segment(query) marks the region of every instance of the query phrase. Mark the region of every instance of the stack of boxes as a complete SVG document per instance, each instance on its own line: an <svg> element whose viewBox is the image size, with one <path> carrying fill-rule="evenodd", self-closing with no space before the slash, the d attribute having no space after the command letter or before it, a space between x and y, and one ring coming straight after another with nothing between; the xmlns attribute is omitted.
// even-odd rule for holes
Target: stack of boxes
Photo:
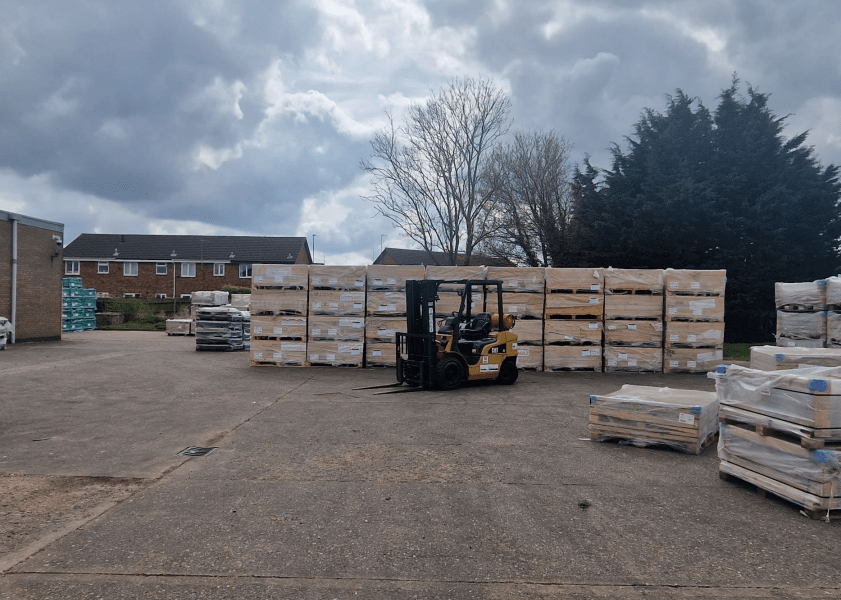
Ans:
<svg viewBox="0 0 841 600"><path fill-rule="evenodd" d="M96 289L87 289L82 287L82 279L77 277L64 277L62 281L62 332L71 332L96 329Z"/></svg>
<svg viewBox="0 0 841 600"><path fill-rule="evenodd" d="M309 296L307 358L310 365L349 366L362 367L364 358L365 312L365 266L332 267L316 265L309 268Z"/></svg>
<svg viewBox="0 0 841 600"><path fill-rule="evenodd" d="M251 365L256 366L306 366L308 294L308 265L277 265L255 264L252 268L252 292L250 297L251 331Z"/></svg>
<svg viewBox="0 0 841 600"><path fill-rule="evenodd" d="M544 338L543 357L545 370L550 371L580 370L602 372L603 301L604 269L545 268L546 291L544 315Z"/></svg>
<svg viewBox="0 0 841 600"><path fill-rule="evenodd" d="M793 283L775 283L775 300L777 312L777 345L814 348L824 347L827 339L827 280L818 280L813 282ZM838 287L837 284L833 284L835 294ZM833 330L837 327L833 316Z"/></svg>
<svg viewBox="0 0 841 600"><path fill-rule="evenodd" d="M396 365L396 332L406 332L406 314L405 291L407 280L423 280L425 276L424 266L402 266L372 265L367 267L366 280L366 315L365 328L366 366L387 366L391 367Z"/></svg>
<svg viewBox="0 0 841 600"><path fill-rule="evenodd" d="M219 306L199 306L196 311L195 322L196 351L240 351L245 349L244 324L248 314L231 307Z"/></svg>
<svg viewBox="0 0 841 600"><path fill-rule="evenodd" d="M543 320L545 289L545 269L536 267L511 268L505 267L487 267L486 279L502 281L503 295L503 314L509 314L517 318L512 332L518 335L518 353L517 364L520 368L541 371L543 362L542 340L543 336ZM498 299L495 291L490 293L487 299L487 308L490 313L498 313Z"/></svg>
<svg viewBox="0 0 841 600"><path fill-rule="evenodd" d="M803 367L799 369L777 371L759 371L733 365L723 368L716 385L720 406L719 470L722 478L745 481L802 507L810 518L829 518L841 516L841 481L838 474L841 461L841 367Z"/></svg>
<svg viewBox="0 0 841 600"><path fill-rule="evenodd" d="M665 299L665 332L664 369L666 373L679 372L700 373L713 371L723 359L724 317L724 299L726 280L726 270L680 270L666 269L664 273Z"/></svg>
<svg viewBox="0 0 841 600"><path fill-rule="evenodd" d="M663 367L663 270L612 269L605 270L605 370L609 372L624 371L640 371L661 372Z"/></svg>

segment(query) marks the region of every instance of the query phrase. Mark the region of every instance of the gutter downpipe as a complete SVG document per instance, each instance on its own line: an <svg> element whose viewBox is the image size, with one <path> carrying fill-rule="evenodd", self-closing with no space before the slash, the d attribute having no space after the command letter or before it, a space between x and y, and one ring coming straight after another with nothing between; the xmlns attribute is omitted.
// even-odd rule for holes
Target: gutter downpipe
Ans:
<svg viewBox="0 0 841 600"><path fill-rule="evenodd" d="M10 318L12 325L12 331L10 334L10 343L15 344L15 332L17 328L16 319L17 281L18 251L17 247L18 241L18 219L11 219L12 223L12 256L11 287L11 309Z"/></svg>

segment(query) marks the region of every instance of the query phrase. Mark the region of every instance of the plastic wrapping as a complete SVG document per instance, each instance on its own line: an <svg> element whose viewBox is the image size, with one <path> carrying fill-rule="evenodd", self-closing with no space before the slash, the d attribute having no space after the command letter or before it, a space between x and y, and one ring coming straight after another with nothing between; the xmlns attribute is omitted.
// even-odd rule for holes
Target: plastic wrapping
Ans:
<svg viewBox="0 0 841 600"><path fill-rule="evenodd" d="M545 306L544 313L547 318L560 315L563 316L588 316L601 318L603 311L603 297L599 292L574 294L560 293L547 294L545 297Z"/></svg>
<svg viewBox="0 0 841 600"><path fill-rule="evenodd" d="M331 290L310 290L309 295L309 315L349 316L365 316L365 291Z"/></svg>
<svg viewBox="0 0 841 600"><path fill-rule="evenodd" d="M9 320L4 317L0 317L0 333L10 334L14 333L14 329L12 324Z"/></svg>
<svg viewBox="0 0 841 600"><path fill-rule="evenodd" d="M841 313L831 312L827 312L826 317L826 347L831 348L841 348Z"/></svg>
<svg viewBox="0 0 841 600"><path fill-rule="evenodd" d="M722 348L724 336L724 322L680 322L670 321L665 324L665 346L670 347L711 347Z"/></svg>
<svg viewBox="0 0 841 600"><path fill-rule="evenodd" d="M663 321L611 320L607 320L605 324L605 345L620 346L662 347L663 339Z"/></svg>
<svg viewBox="0 0 841 600"><path fill-rule="evenodd" d="M339 290L365 292L366 270L366 266L337 266L309 265L309 284L310 290Z"/></svg>
<svg viewBox="0 0 841 600"><path fill-rule="evenodd" d="M307 343L302 341L255 340L251 340L251 366L307 366Z"/></svg>
<svg viewBox="0 0 841 600"><path fill-rule="evenodd" d="M204 306L197 308L194 327L196 342L196 350L245 350L244 321L251 316L231 307Z"/></svg>
<svg viewBox="0 0 841 600"><path fill-rule="evenodd" d="M166 333L169 335L190 335L192 331L191 332L192 321L189 319L166 319Z"/></svg>
<svg viewBox="0 0 841 600"><path fill-rule="evenodd" d="M486 278L490 280L501 280L504 292L531 293L536 293L540 294L544 293L545 285L544 267L487 267L486 272Z"/></svg>
<svg viewBox="0 0 841 600"><path fill-rule="evenodd" d="M365 319L361 317L310 316L308 320L308 339L311 341L337 341L360 342L364 341L365 329Z"/></svg>
<svg viewBox="0 0 841 600"><path fill-rule="evenodd" d="M405 291L371 291L367 292L366 309L367 315L388 316L400 316L406 314L406 304Z"/></svg>
<svg viewBox="0 0 841 600"><path fill-rule="evenodd" d="M368 292L375 291L405 291L406 280L423 280L425 277L425 270L423 265L368 265L366 274L367 288Z"/></svg>
<svg viewBox="0 0 841 600"><path fill-rule="evenodd" d="M826 324L827 314L825 311L819 312L793 312L777 311L777 338L783 337L792 340L824 340L826 337Z"/></svg>
<svg viewBox="0 0 841 600"><path fill-rule="evenodd" d="M229 300L229 296L228 292L214 290L216 291L194 291L191 295L191 302L193 305L208 306L222 306L228 304Z"/></svg>
<svg viewBox="0 0 841 600"><path fill-rule="evenodd" d="M304 341L307 337L307 319L303 317L280 315L263 315L259 316L255 315L251 321L251 331L252 339L264 339L293 340Z"/></svg>
<svg viewBox="0 0 841 600"><path fill-rule="evenodd" d="M675 373L679 372L694 373L701 373L714 371L723 359L723 350L710 348L666 348L664 351L664 359L663 364L665 373Z"/></svg>
<svg viewBox="0 0 841 600"><path fill-rule="evenodd" d="M715 436L718 429L718 399L715 392L630 385L623 385L621 389L610 394L590 396L590 436L592 440L601 441L618 438L634 445L663 445L677 450L699 454Z"/></svg>
<svg viewBox="0 0 841 600"><path fill-rule="evenodd" d="M826 309L827 299L826 288L826 280L817 280L812 282L792 283L785 283L777 282L775 285L775 300L777 309L794 308L801 310L816 311L822 311Z"/></svg>
<svg viewBox="0 0 841 600"><path fill-rule="evenodd" d="M517 361L517 368L534 370L539 371L543 370L543 346L527 345L523 346L518 343L517 350L518 350Z"/></svg>
<svg viewBox="0 0 841 600"><path fill-rule="evenodd" d="M841 366L841 349L807 348L796 347L786 348L778 346L767 346L751 346L750 368L758 370L781 370L794 369L805 366L813 366L834 367Z"/></svg>
<svg viewBox="0 0 841 600"><path fill-rule="evenodd" d="M664 270L663 275L665 292L673 294L706 295L724 295L726 284L726 270L678 270L669 268Z"/></svg>
<svg viewBox="0 0 841 600"><path fill-rule="evenodd" d="M307 356L308 362L312 365L347 366L362 366L364 355L362 342L348 342L312 341L307 342Z"/></svg>
<svg viewBox="0 0 841 600"><path fill-rule="evenodd" d="M604 351L605 355L605 372L631 371L662 372L663 362L663 348L619 347L605 347Z"/></svg>
<svg viewBox="0 0 841 600"><path fill-rule="evenodd" d="M602 372L602 355L601 348L597 346L573 346L545 345L543 349L544 370L553 371L580 370ZM518 345L518 352L521 350Z"/></svg>
<svg viewBox="0 0 841 600"><path fill-rule="evenodd" d="M660 269L651 269L647 270L635 269L623 269L609 268L604 270L605 278L604 288L607 294L618 292L643 290L658 293L662 293L664 286L664 271Z"/></svg>
<svg viewBox="0 0 841 600"><path fill-rule="evenodd" d="M233 293L229 296L231 297L230 302L231 306L240 310L250 310L250 304L251 294L233 294Z"/></svg>
<svg viewBox="0 0 841 600"><path fill-rule="evenodd" d="M308 291L286 290L272 290L256 290L251 296L251 312L255 315L294 315L305 316L308 311Z"/></svg>
<svg viewBox="0 0 841 600"><path fill-rule="evenodd" d="M831 310L841 310L841 277L834 276L826 279L825 282L825 293L826 307Z"/></svg>
<svg viewBox="0 0 841 600"><path fill-rule="evenodd" d="M663 320L663 297L660 295L623 295L607 294L604 298L605 305L604 312L605 320L622 318L627 319L636 319L647 318L659 320Z"/></svg>
<svg viewBox="0 0 841 600"><path fill-rule="evenodd" d="M604 288L604 268L546 268L544 274L546 281L546 293L564 293L579 292L588 293L592 292L601 293Z"/></svg>
<svg viewBox="0 0 841 600"><path fill-rule="evenodd" d="M394 342L390 343L374 342L366 342L365 346L366 358L366 364L369 366L387 366L392 367L396 365L396 347Z"/></svg>
<svg viewBox="0 0 841 600"><path fill-rule="evenodd" d="M685 296L668 294L665 300L665 319L671 321L724 321L724 296Z"/></svg>
<svg viewBox="0 0 841 600"><path fill-rule="evenodd" d="M526 319L516 321L512 330L518 337L518 346L526 345L531 346L539 346L543 345L543 332L544 324L543 320Z"/></svg>
<svg viewBox="0 0 841 600"><path fill-rule="evenodd" d="M396 339L396 332L406 332L407 326L406 318L398 319L379 317L367 317L365 324L365 336L366 342L373 343L379 343L394 344Z"/></svg>
<svg viewBox="0 0 841 600"><path fill-rule="evenodd" d="M503 314L510 314L520 319L524 318L539 319L543 319L544 309L544 294L512 292L503 292ZM497 293L488 293L487 302L488 312L496 313L498 308Z"/></svg>
<svg viewBox="0 0 841 600"><path fill-rule="evenodd" d="M730 406L815 429L841 429L841 367L802 367L798 369L768 371L746 368L730 364L724 374L717 376L716 389L721 406Z"/></svg>
<svg viewBox="0 0 841 600"><path fill-rule="evenodd" d="M299 291L308 289L309 273L309 265L288 265L266 264L252 264L252 288L299 290Z"/></svg>
<svg viewBox="0 0 841 600"><path fill-rule="evenodd" d="M602 321L570 320L546 320L544 328L544 345L556 344L563 345L589 345L602 346Z"/></svg>

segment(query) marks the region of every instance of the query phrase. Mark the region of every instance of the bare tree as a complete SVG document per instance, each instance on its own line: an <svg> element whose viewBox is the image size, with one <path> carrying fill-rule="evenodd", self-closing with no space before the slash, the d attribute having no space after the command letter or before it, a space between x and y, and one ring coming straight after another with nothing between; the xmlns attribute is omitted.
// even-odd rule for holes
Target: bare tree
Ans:
<svg viewBox="0 0 841 600"><path fill-rule="evenodd" d="M493 185L482 184L487 160L497 140L506 133L510 125L510 102L506 95L489 80L466 78L453 81L449 86L430 96L423 105L413 104L405 113L402 126L396 126L390 113L387 127L372 139L372 160L361 162L361 167L369 173L374 192L368 199L376 203L378 211L389 219L408 236L428 251L443 251L455 265L461 252L467 264L475 247L492 233L489 205L496 191Z"/></svg>
<svg viewBox="0 0 841 600"><path fill-rule="evenodd" d="M503 256L529 266L543 266L562 265L570 244L570 227L574 204L571 186L571 168L569 162L571 145L552 131L546 132L535 131L527 133L517 133L511 143L496 147L490 162L492 166L484 179L494 191L494 235L486 239L482 246L482 252L494 256Z"/></svg>

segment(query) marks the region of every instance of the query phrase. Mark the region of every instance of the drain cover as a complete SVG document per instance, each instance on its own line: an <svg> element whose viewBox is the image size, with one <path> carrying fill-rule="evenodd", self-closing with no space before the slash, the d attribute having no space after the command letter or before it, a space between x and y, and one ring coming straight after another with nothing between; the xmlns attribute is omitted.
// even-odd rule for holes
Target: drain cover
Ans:
<svg viewBox="0 0 841 600"><path fill-rule="evenodd" d="M207 456L219 447L208 447L190 446L176 454L190 457L194 457Z"/></svg>

